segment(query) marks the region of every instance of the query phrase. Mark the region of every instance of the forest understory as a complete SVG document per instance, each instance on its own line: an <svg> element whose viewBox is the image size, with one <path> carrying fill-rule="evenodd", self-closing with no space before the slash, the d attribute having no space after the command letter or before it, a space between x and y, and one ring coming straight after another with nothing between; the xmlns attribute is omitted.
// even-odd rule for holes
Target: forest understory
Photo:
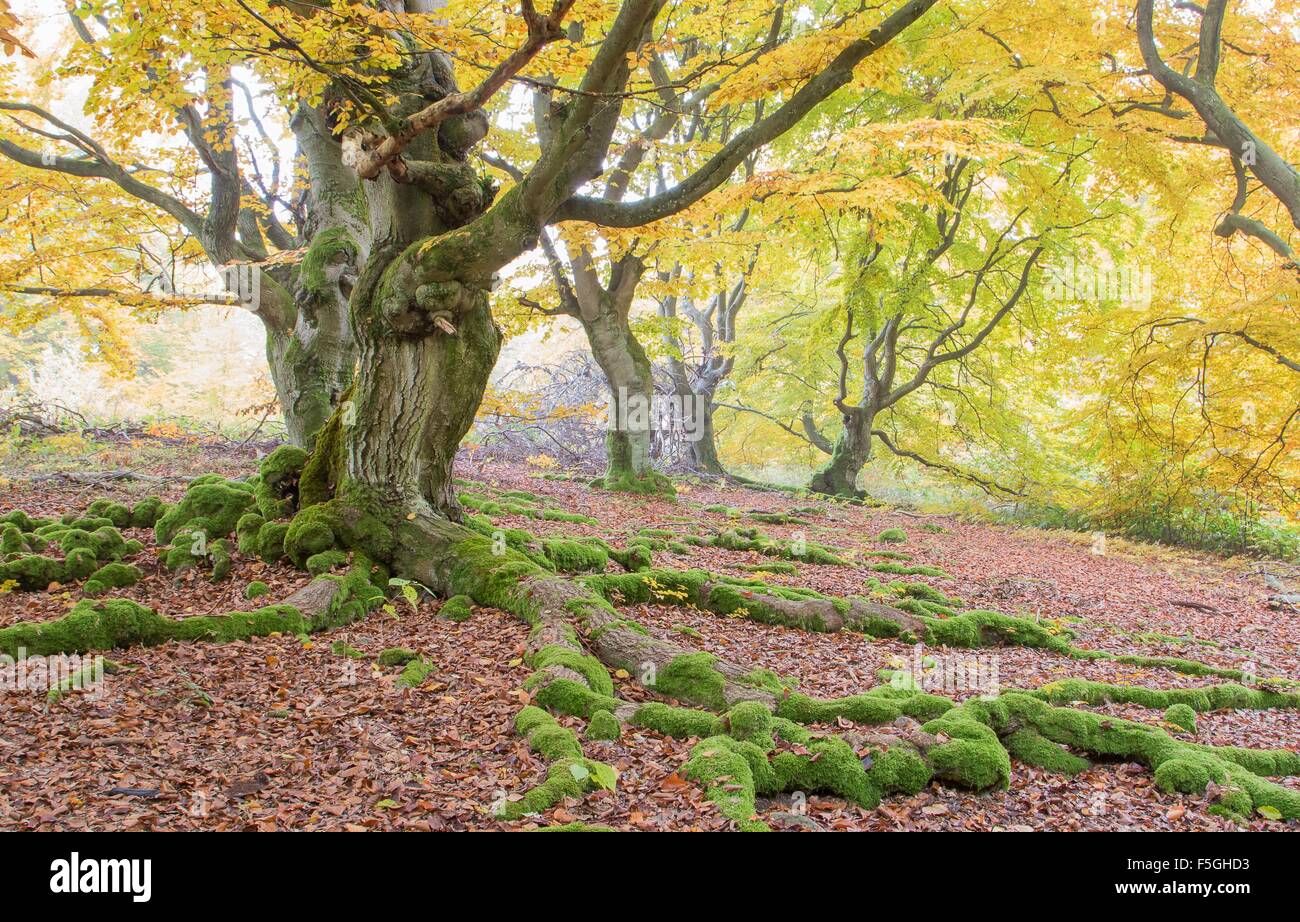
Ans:
<svg viewBox="0 0 1300 922"><path fill-rule="evenodd" d="M461 499L499 535L543 549L560 572L585 567L624 624L689 656L677 665L719 662L747 672L707 711L709 674L660 664L657 682L531 641L529 625L515 615L461 598L451 605L398 580L335 626L308 630L253 628L95 651L114 664L98 683L53 694L5 685L0 753L0 829L180 829L522 830L553 827L635 830L850 830L1297 829L1300 798L1300 613L1270 601L1264 563L1112 542L1100 550L1087 535L973 524L956 518L707 483L679 483L676 500L608 492L517 464L457 462ZM15 624L41 625L127 599L175 621L279 605L314 582L310 573L229 539L227 576L214 582L211 561L169 570L153 528L126 524L119 562L139 570L135 585L86 588L85 578L0 593L0 639L11 644ZM259 470L249 449L213 448L179 459L143 452L137 478L92 482L8 473L3 513L21 509L32 520L82 517L96 500L137 507L148 494L180 502L190 477L215 472L236 481ZM826 598L878 604L885 620L834 624L810 616ZM1180 748L1161 770L1106 739L1112 734ZM975 647L950 646L971 611L986 612ZM707 606L669 580L704 570ZM600 633L578 617L571 621L584 648ZM723 612L718 586L752 600ZM348 559L312 565L345 581ZM735 688L751 688L770 708L734 699ZM924 695L897 677L917 665ZM902 623L931 637L889 636Z"/></svg>

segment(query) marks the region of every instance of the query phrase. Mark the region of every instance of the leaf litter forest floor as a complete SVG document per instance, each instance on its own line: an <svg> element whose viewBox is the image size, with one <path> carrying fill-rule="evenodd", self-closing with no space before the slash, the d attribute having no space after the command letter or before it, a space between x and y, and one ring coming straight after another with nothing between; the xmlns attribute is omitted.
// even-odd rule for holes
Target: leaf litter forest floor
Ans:
<svg viewBox="0 0 1300 922"><path fill-rule="evenodd" d="M511 822L494 819L493 803L522 794L545 777L546 764L513 729L531 668L522 662L527 627L502 612L479 608L463 623L437 617L441 601L425 598L415 610L399 595L389 611L375 611L363 622L312 637L275 636L223 644L177 643L118 651L111 658L123 667L93 692L73 693L55 705L35 691L0 690L0 828L25 830L314 829L501 830L584 822L625 830L719 830L735 828L679 771L694 744L627 725L618 742L582 740L585 754L619 770L617 788L562 802L542 815ZM845 596L863 592L885 552L907 553L914 564L941 567L945 577L909 575L973 606L1039 618L1073 630L1078 646L1124 654L1179 657L1231 669L1253 661L1261 676L1300 677L1300 613L1270 609L1259 564L1113 542L1100 557L1083 536L967 523L955 518L832 503L743 488L688 485L675 502L591 491L583 481L545 480L521 466L463 464L459 476L497 490L527 490L558 508L599 519L599 526L501 515L497 523L547 536L599 535L617 544L646 527L705 534L736 526L734 516L702 508L717 504L748 511L785 512L795 505L818 508L800 524L762 524L772 538L794 536L855 552L853 566L799 564L797 574L763 572L765 581ZM1100 762L1074 778L1015 763L1009 790L978 794L933 782L916 796L891 795L870 812L834 796L759 798L758 813L772 828L797 830L1298 829L1300 824L1253 817L1245 828L1207 812L1209 796L1162 793L1144 765ZM798 678L800 692L827 698L859 693L878 683L877 671L911 658L912 645L850 632L812 633L678 607L628 606L628 616L678 644ZM123 464L156 479L92 483L9 472L0 511L16 508L45 517L83 511L93 499L179 498L189 476L213 471L241 478L257 471L253 452L208 446L184 456L147 451ZM244 589L254 579L272 588L257 604L276 602L311 580L303 571L236 554L232 578L214 585L204 570L164 571L150 529L130 529L146 549L130 561L147 574L137 586L113 591L172 617L250 609ZM1066 676L1160 688L1204 686L1206 678L1019 647L956 651L927 647L926 653L994 657L1001 686L1032 689ZM1189 742L1300 750L1300 711L1272 709L1202 712ZM0 625L59 618L83 596L75 585L0 595ZM748 576L771 561L755 552L693 546L686 555L655 554L655 565ZM421 688L399 687L396 669L375 664L378 652L397 645L418 651L438 668ZM1113 716L1160 723L1161 711L1109 703L1091 709ZM619 696L634 701L647 697L635 683L615 677ZM904 544L879 544L876 537L891 527L907 532ZM333 653L340 639L364 657ZM582 738L584 721L561 717ZM1276 781L1300 790L1300 778Z"/></svg>

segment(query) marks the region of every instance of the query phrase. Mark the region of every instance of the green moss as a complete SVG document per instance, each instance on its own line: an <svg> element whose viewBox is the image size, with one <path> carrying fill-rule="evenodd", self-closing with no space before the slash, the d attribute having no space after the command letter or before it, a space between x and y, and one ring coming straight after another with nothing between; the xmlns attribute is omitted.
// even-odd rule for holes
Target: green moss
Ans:
<svg viewBox="0 0 1300 922"><path fill-rule="evenodd" d="M620 704L616 698L596 693L585 685L569 679L554 679L536 694L538 704L552 711L587 718L597 710L615 711Z"/></svg>
<svg viewBox="0 0 1300 922"><path fill-rule="evenodd" d="M621 726L617 718L610 711L600 710L593 713L586 729L586 737L590 740L618 740L621 735Z"/></svg>
<svg viewBox="0 0 1300 922"><path fill-rule="evenodd" d="M100 603L83 601L62 618L45 622L16 624L0 630L0 652L17 659L20 648L28 656L46 656L108 650L135 645L154 645L168 638L175 623L132 601L116 599Z"/></svg>
<svg viewBox="0 0 1300 922"><path fill-rule="evenodd" d="M329 293L333 284L330 278L330 267L340 255L353 260L357 255L357 249L346 229L341 227L333 227L321 231L313 237L299 266L298 284L305 290L317 296L322 296Z"/></svg>
<svg viewBox="0 0 1300 922"><path fill-rule="evenodd" d="M578 759L582 758L582 751L574 732L553 722L537 726L528 733L528 740L530 748L548 762L566 758Z"/></svg>
<svg viewBox="0 0 1300 922"><path fill-rule="evenodd" d="M868 775L860 759L845 741L836 737L812 740L807 746L808 754L785 750L777 752L771 760L777 790L824 791L840 795L865 809L874 809L880 802L881 790L873 778Z"/></svg>
<svg viewBox="0 0 1300 922"><path fill-rule="evenodd" d="M136 585L144 577L139 569L132 565L119 563L110 563L96 570L89 579L99 582L106 588L124 588Z"/></svg>
<svg viewBox="0 0 1300 922"><path fill-rule="evenodd" d="M177 620L163 617L131 600L115 599L103 602L83 601L63 618L46 622L15 624L0 630L0 652L16 658L21 649L25 655L47 655L80 653L139 645L148 647L169 640L226 642L276 634L299 635L339 626L361 618L382 599L382 592L370 585L363 574L353 572L343 577L326 577L340 584L327 610L310 620L292 605L272 605L250 612L197 616ZM89 554L84 548L75 553Z"/></svg>
<svg viewBox="0 0 1300 922"><path fill-rule="evenodd" d="M90 550L97 558L97 544L90 532L80 528L68 528L51 539L67 554L78 549Z"/></svg>
<svg viewBox="0 0 1300 922"><path fill-rule="evenodd" d="M155 537L159 545L169 545L177 533L186 526L202 528L208 538L220 538L231 534L235 529L240 517L254 505L254 496L243 486L228 481L199 483L190 487L180 501L158 520L155 526Z"/></svg>
<svg viewBox="0 0 1300 922"><path fill-rule="evenodd" d="M1153 709L1165 709L1178 704L1187 705L1194 713L1220 709L1241 709L1300 708L1300 693L1281 692L1264 689L1252 689L1232 683L1201 687L1161 690L1135 686L1113 685L1079 679L1066 679L1045 685L1033 692L1035 696L1054 703L1079 701L1094 705L1109 703L1129 703Z"/></svg>
<svg viewBox="0 0 1300 922"><path fill-rule="evenodd" d="M1074 755L1061 746L1047 739L1031 727L1025 727L1018 730L1005 737L1003 741L1009 754L1021 762L1053 772L1065 774L1077 774L1090 767L1090 763L1086 760Z"/></svg>
<svg viewBox="0 0 1300 922"><path fill-rule="evenodd" d="M259 513L268 521L284 518L292 514L298 505L298 488L300 476L308 458L307 452L297 446L283 445L271 452L259 465L259 473L254 491Z"/></svg>
<svg viewBox="0 0 1300 922"><path fill-rule="evenodd" d="M948 699L915 691L895 689L885 686L879 686L866 693L837 699L821 700L797 693L790 694L781 701L777 711L778 715L798 723L832 723L842 718L858 723L873 725L891 723L902 716L924 719L936 717L954 707Z"/></svg>
<svg viewBox="0 0 1300 922"><path fill-rule="evenodd" d="M747 673L742 677L741 681L746 684L769 691L775 696L782 697L795 688L798 683L797 679L785 678L770 670L762 668L756 668Z"/></svg>
<svg viewBox="0 0 1300 922"><path fill-rule="evenodd" d="M228 642L275 634L287 634L292 635L308 633L312 626L295 607L287 605L266 606L253 612L235 612L224 615L198 616L174 622L173 636L179 640Z"/></svg>
<svg viewBox="0 0 1300 922"><path fill-rule="evenodd" d="M259 531L266 522L262 516L254 511L241 516L236 525L237 548L241 554L251 557L257 556Z"/></svg>
<svg viewBox="0 0 1300 922"><path fill-rule="evenodd" d="M873 751L871 755L871 765L867 772L868 778L882 792L896 792L912 795L918 793L928 785L933 774L928 764L915 748L899 744L884 750Z"/></svg>
<svg viewBox="0 0 1300 922"><path fill-rule="evenodd" d="M331 550L310 556L306 562L306 569L311 575L316 576L326 573L338 567L345 565L348 561L347 553L337 550Z"/></svg>
<svg viewBox="0 0 1300 922"><path fill-rule="evenodd" d="M396 547L394 533L376 517L364 511L366 504L361 497L351 498L345 495L325 503L305 508L294 517L284 541L285 552L296 565L302 567L310 556L335 548L360 550L375 558L388 558Z"/></svg>
<svg viewBox="0 0 1300 922"><path fill-rule="evenodd" d="M1165 791L1192 794L1203 793L1211 779L1210 774L1210 766L1200 761L1178 758L1173 758L1160 764L1155 770L1154 779L1156 786Z"/></svg>
<svg viewBox="0 0 1300 922"><path fill-rule="evenodd" d="M86 512L87 517L106 518L117 528L126 528L132 525L132 510L121 503L105 499L99 499L91 503Z"/></svg>
<svg viewBox="0 0 1300 922"><path fill-rule="evenodd" d="M1172 705L1164 711L1164 720L1186 732L1194 734L1198 731L1195 711L1189 705L1180 703Z"/></svg>
<svg viewBox="0 0 1300 922"><path fill-rule="evenodd" d="M592 481L592 486L610 491L658 496L671 498L676 496L676 491L671 479L658 471L646 471L639 475L629 470L609 473L602 478Z"/></svg>
<svg viewBox="0 0 1300 922"><path fill-rule="evenodd" d="M411 649L397 647L383 649L377 658L377 663L381 666L403 666L410 662L419 658L419 654Z"/></svg>
<svg viewBox="0 0 1300 922"><path fill-rule="evenodd" d="M13 580L21 590L38 591L46 589L52 583L64 581L65 569L62 561L44 555L25 555L0 564L0 585Z"/></svg>
<svg viewBox="0 0 1300 922"><path fill-rule="evenodd" d="M920 575L940 578L949 577L947 573L940 568L928 565L906 565L888 562L871 564L870 569L894 575Z"/></svg>
<svg viewBox="0 0 1300 922"><path fill-rule="evenodd" d="M729 735L738 740L750 742L765 750L773 749L772 727L773 715L765 705L757 701L737 702L724 717L722 722Z"/></svg>
<svg viewBox="0 0 1300 922"><path fill-rule="evenodd" d="M228 542L224 539L220 539L208 545L208 556L212 570L211 579L215 582L227 579L231 575L233 565Z"/></svg>
<svg viewBox="0 0 1300 922"><path fill-rule="evenodd" d="M907 561L912 560L912 556L906 553L895 551L871 551L866 553L866 556L871 557L888 560Z"/></svg>
<svg viewBox="0 0 1300 922"><path fill-rule="evenodd" d="M1005 788L1009 786L1011 765L1008 752L1002 745L993 729L979 722L957 708L947 714L925 724L922 729L933 734L943 734L949 740L931 748L927 754L928 759L935 776L972 789Z"/></svg>
<svg viewBox="0 0 1300 922"><path fill-rule="evenodd" d="M533 517L539 517L544 520L576 524L599 525L599 520L581 514L569 513L553 509L544 509L539 515L530 511Z"/></svg>
<svg viewBox="0 0 1300 922"><path fill-rule="evenodd" d="M93 551L88 548L75 548L65 556L63 564L63 577L65 582L88 578L97 569L98 561Z"/></svg>
<svg viewBox="0 0 1300 922"><path fill-rule="evenodd" d="M720 710L727 708L724 696L725 677L712 667L718 658L704 651L679 655L657 671L653 689L661 694Z"/></svg>
<svg viewBox="0 0 1300 922"><path fill-rule="evenodd" d="M1221 793L1217 812L1227 815L1243 815L1249 807L1270 806L1285 818L1300 817L1300 793L1265 780L1261 775L1300 774L1300 754L1285 750L1247 750L1234 747L1217 747L1179 741L1158 727L1074 709L1053 707L1033 695L1007 692L992 702L978 705L990 726L1030 725L1048 739L1071 748L1108 757L1139 761L1155 769L1159 786L1167 790L1199 794L1211 779ZM970 701L962 709L972 708Z"/></svg>
<svg viewBox="0 0 1300 922"><path fill-rule="evenodd" d="M554 718L544 710L532 705L526 705L515 716L515 728L518 733L525 736L535 728L542 725L554 723Z"/></svg>
<svg viewBox="0 0 1300 922"><path fill-rule="evenodd" d="M244 597L249 600L257 599L270 593L270 588L265 582L257 581L251 581L247 586L244 592Z"/></svg>
<svg viewBox="0 0 1300 922"><path fill-rule="evenodd" d="M554 565L557 571L564 573L599 572L606 568L609 556L605 549L591 543L566 539L548 539L542 540L542 547L545 555Z"/></svg>
<svg viewBox="0 0 1300 922"><path fill-rule="evenodd" d="M652 549L647 543L643 543L637 539L631 539L624 549L608 548L609 556L624 569L630 572L644 571L650 569L653 564L653 554Z"/></svg>
<svg viewBox="0 0 1300 922"><path fill-rule="evenodd" d="M748 747L758 753L758 758L766 766L765 755L751 744L740 742L726 736L715 736L701 741L692 750L691 756L680 771L684 778L698 782L704 787L706 798L715 803L722 814L746 831L765 831L768 827L756 818L756 785L752 763L756 763L752 753L747 755L744 747Z"/></svg>
<svg viewBox="0 0 1300 922"><path fill-rule="evenodd" d="M436 667L426 661L421 657L407 663L398 677L396 684L400 687L409 688L417 688L423 685L429 676L436 671Z"/></svg>
<svg viewBox="0 0 1300 922"><path fill-rule="evenodd" d="M1042 625L1030 619L1014 617L991 611L973 610L951 618L943 619L922 617L927 627L926 641L932 644L973 648L1003 644L1047 649L1064 653L1070 648L1063 635L1058 636Z"/></svg>
<svg viewBox="0 0 1300 922"><path fill-rule="evenodd" d="M570 648L558 645L548 645L541 648L529 658L529 664L540 672L550 666L560 666L571 670L583 676L591 690L600 696L613 697L614 687L608 672L598 659Z"/></svg>
<svg viewBox="0 0 1300 922"><path fill-rule="evenodd" d="M174 536L173 545L161 555L161 560L165 568L170 571L177 571L197 566L206 560L206 542L202 534L194 535L187 530L183 530ZM196 554L195 548L203 548Z"/></svg>
<svg viewBox="0 0 1300 922"><path fill-rule="evenodd" d="M0 557L7 557L13 555L21 555L31 550L20 528L16 525L7 523L0 530Z"/></svg>
<svg viewBox="0 0 1300 922"><path fill-rule="evenodd" d="M169 507L157 495L149 495L137 502L131 510L130 527L139 528L153 528L159 519L167 512Z"/></svg>
<svg viewBox="0 0 1300 922"><path fill-rule="evenodd" d="M472 600L467 595L456 595L446 600L439 609L439 615L452 622L462 622L468 620L473 614Z"/></svg>
<svg viewBox="0 0 1300 922"><path fill-rule="evenodd" d="M0 524L10 524L14 525L24 532L32 532L45 525L49 524L49 520L34 518L30 516L23 510L16 509L0 515Z"/></svg>
<svg viewBox="0 0 1300 922"><path fill-rule="evenodd" d="M890 586L894 591L908 597L944 606L951 609L961 606L961 600L950 597L941 591L924 583L916 583L900 582Z"/></svg>
<svg viewBox="0 0 1300 922"><path fill-rule="evenodd" d="M542 813L566 798L580 798L587 792L598 787L586 760L567 758L552 763L543 782L527 792L518 800L505 802L499 807L497 815L504 819L517 819L526 815Z"/></svg>
<svg viewBox="0 0 1300 922"><path fill-rule="evenodd" d="M292 561L301 566L305 566L307 559L334 549L339 543L336 529L341 531L341 524L333 514L329 505L309 507L297 515L286 530L282 546Z"/></svg>
<svg viewBox="0 0 1300 922"><path fill-rule="evenodd" d="M759 573L773 573L780 574L797 575L798 569L796 564L784 561L776 560L760 564L746 565L741 568L745 571Z"/></svg>
<svg viewBox="0 0 1300 922"><path fill-rule="evenodd" d="M658 702L642 704L634 713L631 719L633 725L655 731L664 735L680 739L709 737L722 732L722 723L718 716L710 712L686 708L674 707Z"/></svg>
<svg viewBox="0 0 1300 922"><path fill-rule="evenodd" d="M333 499L343 474L343 420L346 409L350 404L353 390L351 385L339 398L337 407L317 436L314 448L300 475L298 488L299 494L299 508L304 509L328 502Z"/></svg>
<svg viewBox="0 0 1300 922"><path fill-rule="evenodd" d="M905 531L899 528L890 528L881 532L877 537L877 541L883 543L905 543L907 540L907 535Z"/></svg>
<svg viewBox="0 0 1300 922"><path fill-rule="evenodd" d="M541 832L545 833L556 832L562 833L569 832L581 833L592 832L616 832L612 827L576 821L570 823L524 830L526 832Z"/></svg>
<svg viewBox="0 0 1300 922"><path fill-rule="evenodd" d="M290 528L290 524L277 522L265 522L258 531L256 546L258 556L263 560L269 563L276 563L285 556L285 538Z"/></svg>

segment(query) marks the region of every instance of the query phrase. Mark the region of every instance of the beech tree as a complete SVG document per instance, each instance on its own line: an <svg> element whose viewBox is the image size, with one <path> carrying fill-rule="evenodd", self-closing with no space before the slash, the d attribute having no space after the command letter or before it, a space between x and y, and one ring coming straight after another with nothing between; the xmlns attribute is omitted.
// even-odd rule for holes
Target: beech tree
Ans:
<svg viewBox="0 0 1300 922"><path fill-rule="evenodd" d="M750 85L781 53L783 44L798 32L809 33L831 21L825 12L796 31L783 4L739 9L739 17L725 33L714 36L689 21L678 26L681 51L668 56L651 48L646 65L655 90L645 101L630 100L615 136L623 149L613 168L601 177L601 201L617 204L635 195L665 194L671 184L687 178L703 159L698 152L731 142L732 138L761 119L766 98ZM626 416L631 406L648 406L654 397L651 360L632 327L631 311L648 270L663 283L682 277L681 265L656 254L672 239L690 235L693 229L662 220L650 229L635 224L621 234L570 233L561 248L546 234L541 239L556 294L556 306L545 313L572 317L581 323L594 356L607 381L610 413L617 419ZM652 472L649 426L611 426L607 438L606 488L645 491L672 490L668 480ZM696 404L710 405L704 394L696 394L682 362L669 358L669 370L689 418L679 421L694 434L687 443L688 461L707 474L721 473L712 439L711 407L696 415ZM685 89L681 81L709 72L711 60L730 60L728 77L697 80ZM671 317L678 301L670 294L658 300L664 317ZM760 145L751 146L741 165L751 175ZM520 179L519 170L492 157L491 161ZM685 202L662 216L668 218L689 207ZM656 263L666 261L671 267L657 270ZM719 356L709 356L705 364L722 360ZM535 101L534 114L546 111Z"/></svg>
<svg viewBox="0 0 1300 922"><path fill-rule="evenodd" d="M194 242L213 266L221 268L233 302L248 306L266 327L268 361L291 439L308 446L351 379L355 354L346 301L362 250L361 188L354 172L345 169L323 105L305 98L288 108L299 161L309 185L293 199L293 163L283 164L247 85L234 72L260 53L232 50L225 40L257 23L239 8L211 11L199 4L152 5L128 2L72 5L68 14L77 41L61 65L62 77L89 76L93 83L88 107L99 132L82 130L41 104L19 99L0 99L0 110L10 115L0 153L26 168L59 175L64 195L75 198L105 182L176 225L179 234ZM71 273L61 272L55 285L10 287L32 297L138 300L142 286L119 283L106 290L67 284ZM139 140L144 128L162 133L166 142L146 148ZM140 276L167 274L171 266L141 266ZM237 97L247 101L246 113L236 115ZM151 31L142 32L137 24L147 18ZM102 198L102 189L94 188L88 196Z"/></svg>

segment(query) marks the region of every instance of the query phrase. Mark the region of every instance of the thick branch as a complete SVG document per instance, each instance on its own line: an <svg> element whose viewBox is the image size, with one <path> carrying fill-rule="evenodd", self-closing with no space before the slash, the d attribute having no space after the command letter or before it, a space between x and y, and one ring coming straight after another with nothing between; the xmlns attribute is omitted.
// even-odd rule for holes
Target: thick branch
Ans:
<svg viewBox="0 0 1300 922"><path fill-rule="evenodd" d="M449 94L411 116L400 129L381 140L372 150L359 152L353 166L362 179L373 179L407 147L420 134L455 116L481 109L493 95L518 73L548 44L564 35L561 24L574 0L556 0L550 14L544 17L537 13L531 0L521 0L521 13L528 27L528 39L485 78L477 87L467 92Z"/></svg>
<svg viewBox="0 0 1300 922"><path fill-rule="evenodd" d="M854 42L839 53L829 66L811 79L773 113L737 135L697 171L673 188L634 202L617 204L588 197L573 197L556 211L552 221L579 220L606 226L629 227L647 224L683 210L723 183L751 152L769 143L792 128L817 105L851 80L854 68L862 61L885 46L924 14L937 0L909 0L863 39Z"/></svg>

